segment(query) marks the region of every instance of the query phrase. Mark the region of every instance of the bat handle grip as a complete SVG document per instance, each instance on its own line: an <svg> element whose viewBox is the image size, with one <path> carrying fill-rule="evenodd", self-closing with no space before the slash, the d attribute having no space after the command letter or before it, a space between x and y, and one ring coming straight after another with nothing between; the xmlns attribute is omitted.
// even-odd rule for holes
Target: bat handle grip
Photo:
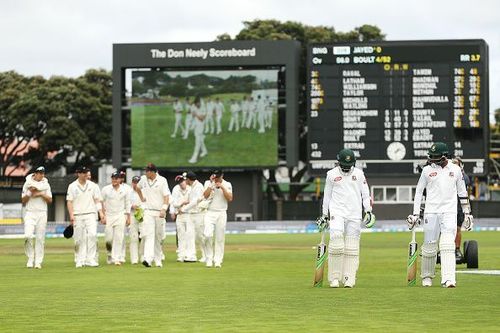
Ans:
<svg viewBox="0 0 500 333"><path fill-rule="evenodd" d="M324 244L325 238L325 231L322 231L321 234L321 244Z"/></svg>
<svg viewBox="0 0 500 333"><path fill-rule="evenodd" d="M412 242L413 244L416 240L416 228L415 226L412 230Z"/></svg>

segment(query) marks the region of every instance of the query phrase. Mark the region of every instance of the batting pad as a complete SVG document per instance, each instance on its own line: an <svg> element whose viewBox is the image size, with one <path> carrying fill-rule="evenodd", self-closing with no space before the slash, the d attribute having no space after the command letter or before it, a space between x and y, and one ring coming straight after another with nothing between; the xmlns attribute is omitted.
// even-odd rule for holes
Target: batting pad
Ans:
<svg viewBox="0 0 500 333"><path fill-rule="evenodd" d="M428 278L426 277L435 278L435 270L437 255L437 245L436 241L431 243L424 243L422 246L422 259L421 278Z"/></svg>
<svg viewBox="0 0 500 333"><path fill-rule="evenodd" d="M345 239L345 250L343 282L345 285L353 287L355 285L356 275L359 264L359 249L360 239L357 237L347 236Z"/></svg>
<svg viewBox="0 0 500 333"><path fill-rule="evenodd" d="M455 247L455 235L451 233L442 233L440 239L439 248L440 246L441 260L441 276L442 284L448 280L454 283L456 282L455 273L456 268Z"/></svg>
<svg viewBox="0 0 500 333"><path fill-rule="evenodd" d="M344 257L344 239L342 234L338 233L334 233L329 243L328 249L329 253L328 262L328 279L330 283L336 279L340 281L342 276L342 272Z"/></svg>

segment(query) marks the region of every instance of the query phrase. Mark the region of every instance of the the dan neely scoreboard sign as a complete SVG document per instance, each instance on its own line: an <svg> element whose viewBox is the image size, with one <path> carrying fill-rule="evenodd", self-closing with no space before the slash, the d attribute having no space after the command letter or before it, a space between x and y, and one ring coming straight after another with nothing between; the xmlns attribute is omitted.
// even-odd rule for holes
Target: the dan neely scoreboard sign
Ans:
<svg viewBox="0 0 500 333"><path fill-rule="evenodd" d="M310 169L313 174L321 174L335 165L337 152L344 147L354 151L366 173L373 174L410 174L415 172L416 165L425 161L428 149L434 141L444 141L449 145L452 155L461 157L465 162L466 173L479 175L485 173L488 149L488 49L484 40L457 40L453 41L415 41L338 44L311 44L308 51L308 85L309 147Z"/></svg>

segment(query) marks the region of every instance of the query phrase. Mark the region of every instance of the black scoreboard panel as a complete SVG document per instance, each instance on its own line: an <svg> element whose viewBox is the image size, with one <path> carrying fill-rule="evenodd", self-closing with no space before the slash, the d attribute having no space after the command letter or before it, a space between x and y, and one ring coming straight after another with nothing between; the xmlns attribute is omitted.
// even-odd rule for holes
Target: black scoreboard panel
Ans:
<svg viewBox="0 0 500 333"><path fill-rule="evenodd" d="M392 174L405 175L416 173L417 165L426 161L428 149L434 141L447 142L452 156L460 156L465 163L465 171L472 175L485 175L488 152L488 48L484 40L448 40L444 41L412 41L324 44L311 44L308 49L308 140L310 172L314 174L322 174L335 165L337 152L343 148L352 149L365 173L384 175Z"/></svg>

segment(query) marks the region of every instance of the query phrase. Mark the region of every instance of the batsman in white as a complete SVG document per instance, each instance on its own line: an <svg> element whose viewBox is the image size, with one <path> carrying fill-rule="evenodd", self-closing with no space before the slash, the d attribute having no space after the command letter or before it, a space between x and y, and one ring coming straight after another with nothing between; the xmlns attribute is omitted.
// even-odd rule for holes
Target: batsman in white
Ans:
<svg viewBox="0 0 500 333"><path fill-rule="evenodd" d="M23 186L21 200L26 212L23 220L24 224L25 252L28 258L26 266L29 268L34 268L41 269L44 256L44 252L45 234L47 222L47 205L52 203L52 196L50 184L45 176L45 168L42 166L36 168L34 173L28 175Z"/></svg>
<svg viewBox="0 0 500 333"><path fill-rule="evenodd" d="M157 168L154 164L150 163L145 168L146 174L142 176L136 188L136 190L145 208L144 215L144 220L142 224L142 234L141 238L144 243L144 259L142 263L145 267L150 267L154 260L156 267L162 267L162 263L164 256L162 247L165 236L165 219L171 194L169 189L167 180L162 176L157 173Z"/></svg>
<svg viewBox="0 0 500 333"><path fill-rule="evenodd" d="M465 185L460 167L448 161L447 157L449 153L447 145L442 142L435 142L428 151L429 163L423 169L417 185L414 201L413 214L407 217L407 222L410 229L421 222L419 214L424 188L426 192L426 197L423 226L424 232L424 242L422 246L422 266L421 271L422 285L428 287L432 286L432 280L435 276L435 269L439 240L439 248L441 256L441 285L446 288L454 288L456 284L455 271L456 267L455 248L455 237L457 229L457 194L463 209L464 215L463 227L467 230L471 230L473 225L473 218L470 212L470 206Z"/></svg>
<svg viewBox="0 0 500 333"><path fill-rule="evenodd" d="M141 209L142 203L140 198L136 190L137 185L140 180L140 176L134 176L132 179L132 191L130 192L131 210L131 221L129 227L129 235L130 243L129 247L131 264L138 264L140 259L141 263L143 261L144 247L144 242L140 241L140 237L142 228L142 221L138 221L135 216L136 209Z"/></svg>
<svg viewBox="0 0 500 333"><path fill-rule="evenodd" d="M173 108L175 118L174 129L173 133L171 135L172 138L175 138L178 130L180 130L182 134L184 131L182 124L182 116L183 106L181 102L180 102L178 98L174 99Z"/></svg>
<svg viewBox="0 0 500 333"><path fill-rule="evenodd" d="M103 200L103 207L106 218L105 238L107 253L107 263L109 264L113 263L119 267L125 260L123 253L123 249L125 238L125 226L130 224L130 191L121 184L120 173L115 171L111 176L111 184L105 186L101 192Z"/></svg>
<svg viewBox="0 0 500 333"><path fill-rule="evenodd" d="M225 232L226 227L228 202L233 201L233 192L231 183L223 179L223 172L219 170L215 170L210 177L204 184L204 198L209 200L208 208L204 218L204 230L205 244L206 266L211 268L214 264L216 268L221 268L224 254Z"/></svg>
<svg viewBox="0 0 500 333"><path fill-rule="evenodd" d="M205 119L206 115L206 110L201 104L200 98L196 97L194 102L191 108L191 112L194 122L194 128L195 144L192 156L188 162L192 164L197 163L198 157L205 157L208 153L207 149L205 145L204 124Z"/></svg>
<svg viewBox="0 0 500 333"><path fill-rule="evenodd" d="M220 134L222 132L222 128L221 123L222 117L225 110L224 104L223 103L218 96L217 98L216 96L214 106L215 110L216 126L216 134Z"/></svg>
<svg viewBox="0 0 500 333"><path fill-rule="evenodd" d="M323 219L329 220L330 234L330 239L328 247L328 279L331 288L339 288L343 283L344 287L351 288L355 286L359 260L361 224L363 209L365 213L363 220L365 226L369 228L375 224L375 217L372 211L369 189L365 176L362 170L355 167L355 156L353 151L349 149L343 149L338 153L337 158L339 165L327 172L322 207Z"/></svg>
<svg viewBox="0 0 500 333"><path fill-rule="evenodd" d="M189 194L191 189L186 182L186 177L182 175L179 175L175 177L176 184L172 190L172 202L170 208L175 217L178 240L178 245L177 262L196 262L195 237L194 224L189 220L189 215L181 209L189 203Z"/></svg>
<svg viewBox="0 0 500 333"><path fill-rule="evenodd" d="M204 229L204 222L205 210L199 205L204 199L204 187L197 179L197 175L193 172L190 171L186 173L186 182L191 188L188 199L189 200L188 204L180 208L181 212L188 214L189 222L194 226L195 238L195 243L200 249L201 255L200 262L206 263Z"/></svg>
<svg viewBox="0 0 500 333"><path fill-rule="evenodd" d="M66 199L70 222L74 227L75 257L76 269L85 266L96 267L99 265L96 259L97 239L97 224L96 209L100 217L101 223L106 224L105 216L102 209L102 200L101 193L97 184L88 179L89 168L81 167L76 170L78 178L68 186Z"/></svg>

